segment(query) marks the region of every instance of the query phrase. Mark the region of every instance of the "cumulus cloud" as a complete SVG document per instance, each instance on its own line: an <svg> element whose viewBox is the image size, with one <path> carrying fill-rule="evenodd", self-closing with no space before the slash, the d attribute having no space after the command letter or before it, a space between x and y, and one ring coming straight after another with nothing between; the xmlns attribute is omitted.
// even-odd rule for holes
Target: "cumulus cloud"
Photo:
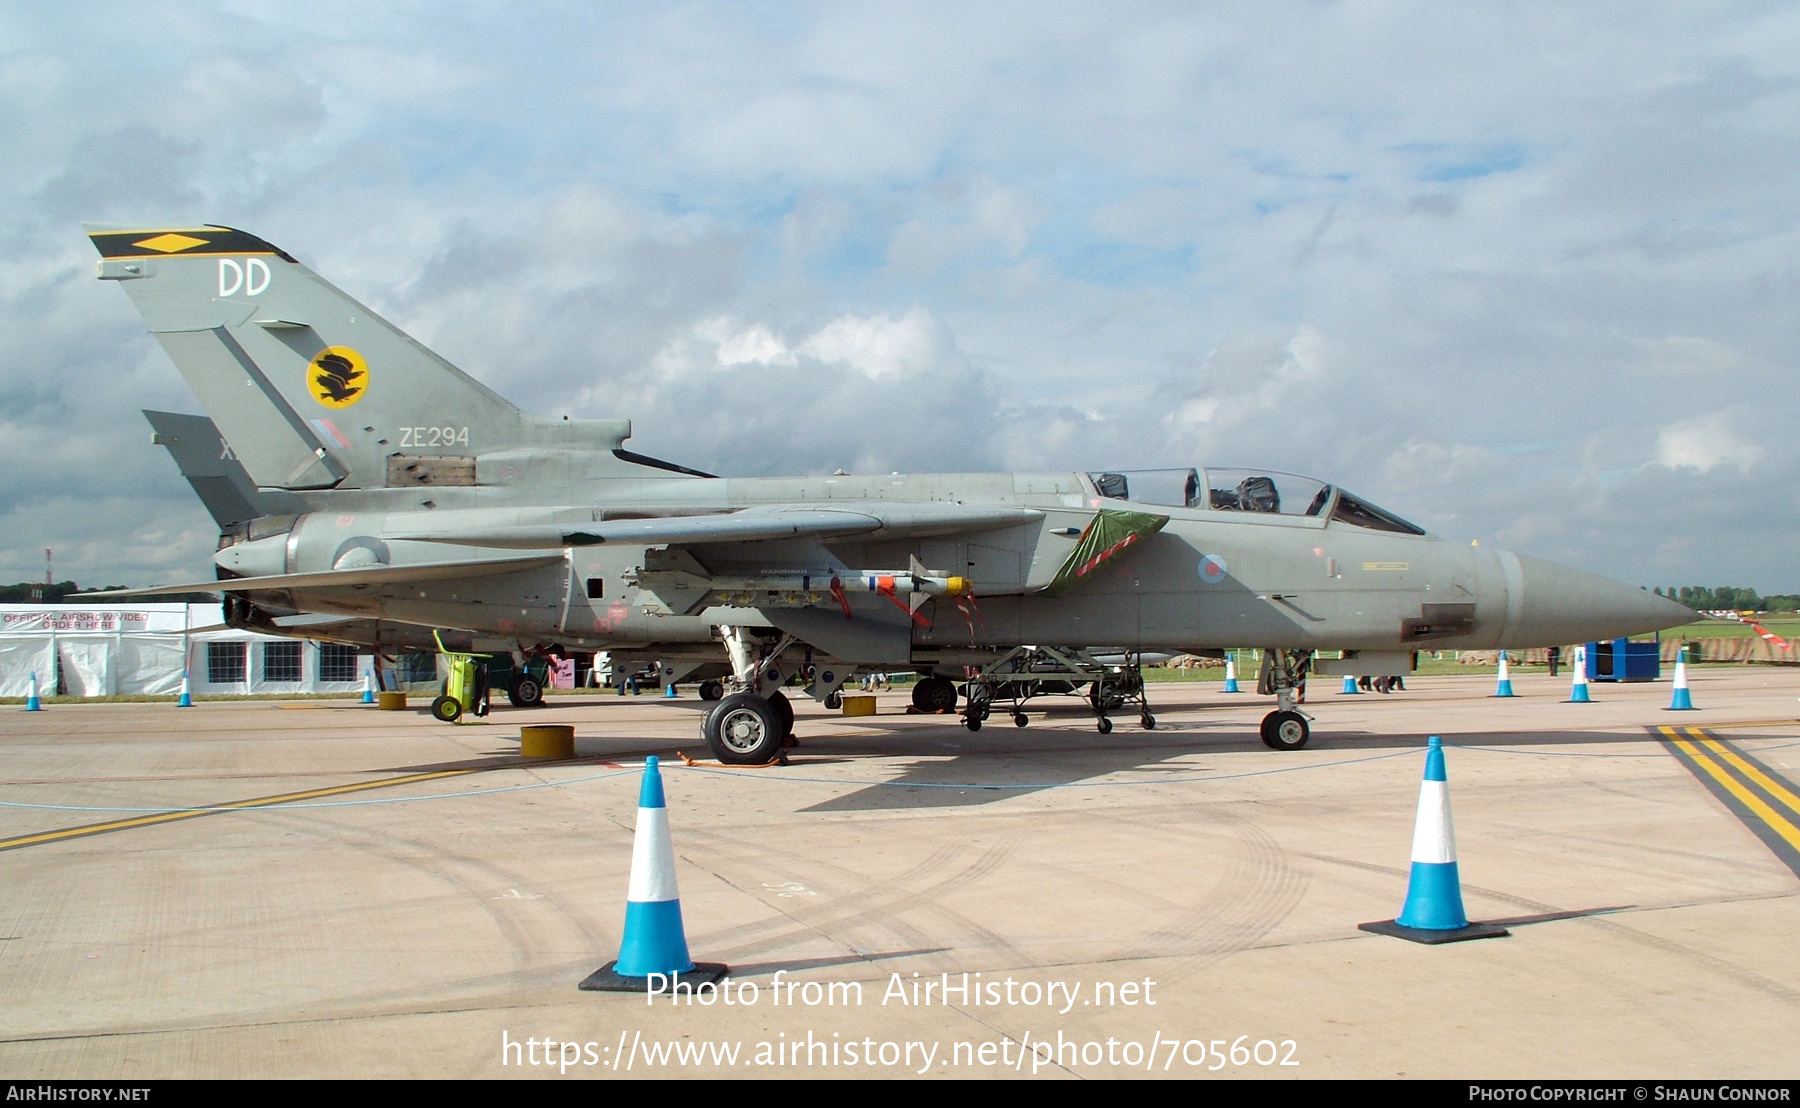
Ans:
<svg viewBox="0 0 1800 1108"><path fill-rule="evenodd" d="M1700 418L1671 425L1662 429L1657 439L1657 462L1671 468L1687 467L1704 472L1728 465L1748 472L1767 452L1749 437L1753 423L1747 411L1718 411Z"/></svg>
<svg viewBox="0 0 1800 1108"><path fill-rule="evenodd" d="M954 357L954 341L942 323L918 307L901 317L842 315L791 346L762 323L735 326L725 318L702 321L686 336L675 339L655 356L654 365L665 374L675 374L705 361L702 352L711 349L712 365L721 371L745 366L796 366L804 359L816 364L822 374L848 369L871 380L922 373Z"/></svg>

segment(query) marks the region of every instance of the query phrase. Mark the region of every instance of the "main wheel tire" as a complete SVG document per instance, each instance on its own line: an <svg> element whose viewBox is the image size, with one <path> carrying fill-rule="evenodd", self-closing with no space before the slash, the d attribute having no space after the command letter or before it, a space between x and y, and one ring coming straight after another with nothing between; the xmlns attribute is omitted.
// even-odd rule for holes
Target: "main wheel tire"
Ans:
<svg viewBox="0 0 1800 1108"><path fill-rule="evenodd" d="M722 763L736 765L763 765L774 761L780 754L785 733L776 712L769 702L753 693L738 693L724 699L704 718L702 732L710 750Z"/></svg>
<svg viewBox="0 0 1800 1108"><path fill-rule="evenodd" d="M793 706L783 693L775 691L767 699L768 704L775 715L782 728L782 738L792 736L795 718Z"/></svg>
<svg viewBox="0 0 1800 1108"><path fill-rule="evenodd" d="M912 694L913 705L922 712L933 713L955 709L958 695L955 684L947 678L935 677L927 677L915 683Z"/></svg>
<svg viewBox="0 0 1800 1108"><path fill-rule="evenodd" d="M701 682L698 688L698 693L703 701L720 701L724 695L724 690L722 682L715 680L707 680Z"/></svg>
<svg viewBox="0 0 1800 1108"><path fill-rule="evenodd" d="M434 699L431 705L431 712L434 717L444 722L454 723L459 719L463 709L459 701L445 694Z"/></svg>
<svg viewBox="0 0 1800 1108"><path fill-rule="evenodd" d="M1263 724L1262 735L1264 743L1274 750L1299 750L1306 745L1310 736L1309 724L1303 715L1291 711L1277 711L1266 717Z"/></svg>
<svg viewBox="0 0 1800 1108"><path fill-rule="evenodd" d="M508 696L512 706L520 708L531 708L541 706L544 699L543 687L536 678L528 674L522 674L516 678L508 688Z"/></svg>

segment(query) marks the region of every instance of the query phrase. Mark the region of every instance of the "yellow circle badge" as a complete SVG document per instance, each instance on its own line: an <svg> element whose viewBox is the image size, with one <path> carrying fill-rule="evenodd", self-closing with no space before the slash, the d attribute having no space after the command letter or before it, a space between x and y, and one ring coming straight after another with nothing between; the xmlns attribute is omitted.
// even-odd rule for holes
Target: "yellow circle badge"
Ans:
<svg viewBox="0 0 1800 1108"><path fill-rule="evenodd" d="M360 353L349 347L334 346L324 350L314 357L309 366L307 384L312 395L320 404L330 408L341 409L354 405L364 396L369 379L366 361Z"/></svg>

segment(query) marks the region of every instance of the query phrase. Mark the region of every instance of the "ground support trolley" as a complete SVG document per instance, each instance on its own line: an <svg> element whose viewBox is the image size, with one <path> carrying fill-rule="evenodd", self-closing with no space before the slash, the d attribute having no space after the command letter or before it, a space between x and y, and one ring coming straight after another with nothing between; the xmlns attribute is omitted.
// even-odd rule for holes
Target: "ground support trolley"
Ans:
<svg viewBox="0 0 1800 1108"><path fill-rule="evenodd" d="M1097 654L1086 649L1021 646L974 672L961 689L966 700L962 722L973 732L1003 703L1017 726L1024 727L1030 721L1022 708L1032 698L1049 695L1078 695L1086 697L1094 714L1096 729L1103 734L1110 733L1113 726L1109 714L1136 704L1141 726L1151 730L1157 725L1146 696L1140 657L1137 653Z"/></svg>

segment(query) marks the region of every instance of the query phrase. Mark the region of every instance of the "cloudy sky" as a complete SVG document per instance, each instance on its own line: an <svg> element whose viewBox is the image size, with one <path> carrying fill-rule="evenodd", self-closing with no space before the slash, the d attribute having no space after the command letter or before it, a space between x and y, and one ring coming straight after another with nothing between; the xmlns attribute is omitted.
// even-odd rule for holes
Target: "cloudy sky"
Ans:
<svg viewBox="0 0 1800 1108"><path fill-rule="evenodd" d="M41 576L43 547L56 548L58 580L142 584L207 575L216 532L137 410L200 408L117 287L99 282L79 221L233 224L277 243L529 411L635 420L634 449L725 474L1243 464L1304 472L1342 484L1454 541L1499 545L1648 585L1729 583L1800 592L1800 9L1792 4L1574 5L1399 3L990 5L189 3L0 5L0 582Z"/></svg>

